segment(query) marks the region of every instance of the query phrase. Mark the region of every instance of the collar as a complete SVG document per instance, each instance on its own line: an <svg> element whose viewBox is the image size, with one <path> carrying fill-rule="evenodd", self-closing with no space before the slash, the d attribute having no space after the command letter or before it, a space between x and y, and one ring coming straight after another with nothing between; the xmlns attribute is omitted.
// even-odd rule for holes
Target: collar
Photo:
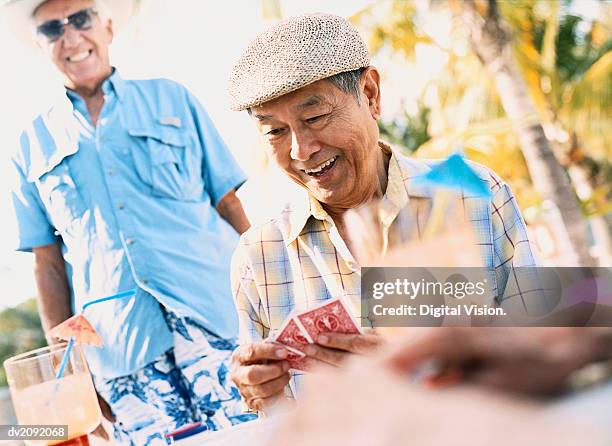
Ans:
<svg viewBox="0 0 612 446"><path fill-rule="evenodd" d="M110 93L112 88L120 101L122 101L125 95L125 82L115 67L113 67L111 76L104 81L102 87L103 91L105 95Z"/></svg>
<svg viewBox="0 0 612 446"><path fill-rule="evenodd" d="M51 170L65 158L77 152L79 148L78 144L80 132L80 126L75 114L75 106L73 102L76 98L83 100L76 93L63 87L54 102L54 106L47 112L41 115L39 119L34 120L31 130L31 135L34 136L41 132L48 136L43 145L38 138L32 137L30 141L30 167L28 173L28 180L34 181ZM103 83L102 88L105 95L114 91L120 100L125 94L125 82L114 67L112 74Z"/></svg>
<svg viewBox="0 0 612 446"><path fill-rule="evenodd" d="M114 67L112 67L112 72L110 76L104 80L101 87L104 95L107 96L110 94L114 93L121 102L125 94L125 82L119 74L118 70ZM79 99L82 100L82 99L77 93L72 90L65 88L66 94L71 101L72 102Z"/></svg>
<svg viewBox="0 0 612 446"><path fill-rule="evenodd" d="M381 211L381 219L384 226L389 226L397 216L400 210L406 206L409 200L409 196L430 196L430 192L412 184L410 179L420 174L417 169L413 169L410 164L405 164L399 161L406 158L394 150L389 144L379 140L378 145L383 152L391 155L389 163L387 188L382 200ZM284 233L286 246L290 244L298 237L311 217L321 221L327 221L333 224L331 218L324 209L322 205L312 194L308 194L292 202L289 210L286 229Z"/></svg>

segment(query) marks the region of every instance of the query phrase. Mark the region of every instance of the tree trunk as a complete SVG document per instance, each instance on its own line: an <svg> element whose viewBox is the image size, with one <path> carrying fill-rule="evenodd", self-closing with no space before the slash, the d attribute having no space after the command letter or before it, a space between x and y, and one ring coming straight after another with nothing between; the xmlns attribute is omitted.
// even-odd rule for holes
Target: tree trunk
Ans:
<svg viewBox="0 0 612 446"><path fill-rule="evenodd" d="M586 201L593 196L595 190L598 186L590 171L589 158L583 154L576 132L572 131L569 140L569 149L565 155L560 159L563 166L567 171L578 196L582 201ZM597 260L599 266L612 266L612 213L608 213L604 215L594 215L589 218L591 228L596 252L594 256ZM564 128L558 120L553 123L559 128Z"/></svg>
<svg viewBox="0 0 612 446"><path fill-rule="evenodd" d="M519 125L517 129L518 137L534 186L543 199L552 202L559 210L565 227L554 227L555 239L563 251L558 266L591 266L595 263L589 252L589 240L587 223L582 213L579 202L572 188L569 177L556 158L546 138L541 123L533 124ZM464 7L462 16L470 32L473 50L494 79L504 110L509 117L518 121L528 116L537 116L537 111L529 96L527 87L513 59L510 35L499 14L496 0L466 0L461 3ZM478 11L487 7L483 14Z"/></svg>

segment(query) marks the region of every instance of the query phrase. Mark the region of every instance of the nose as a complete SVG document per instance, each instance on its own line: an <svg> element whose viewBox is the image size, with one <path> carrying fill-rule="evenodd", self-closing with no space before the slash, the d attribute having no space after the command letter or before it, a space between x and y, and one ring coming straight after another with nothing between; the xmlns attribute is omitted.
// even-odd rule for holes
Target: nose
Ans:
<svg viewBox="0 0 612 446"><path fill-rule="evenodd" d="M70 48L78 46L82 37L81 32L75 29L71 26L64 26L64 32L62 36L62 43L65 48Z"/></svg>
<svg viewBox="0 0 612 446"><path fill-rule="evenodd" d="M302 161L307 161L310 157L321 149L321 145L311 132L307 130L303 131L292 131L291 150L290 155L293 160Z"/></svg>

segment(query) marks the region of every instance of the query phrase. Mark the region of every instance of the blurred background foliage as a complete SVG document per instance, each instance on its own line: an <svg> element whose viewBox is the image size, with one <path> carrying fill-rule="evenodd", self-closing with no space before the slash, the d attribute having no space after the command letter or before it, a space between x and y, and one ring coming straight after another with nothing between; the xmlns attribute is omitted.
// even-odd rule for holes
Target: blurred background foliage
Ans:
<svg viewBox="0 0 612 446"><path fill-rule="evenodd" d="M35 349L47 345L38 314L36 303L36 298L32 298L27 301L15 307L6 309L0 312L0 364L6 359L17 354ZM3 366L0 370L0 387L6 386L6 375Z"/></svg>
<svg viewBox="0 0 612 446"><path fill-rule="evenodd" d="M511 27L515 57L545 126L547 136L556 146L563 163L580 162L588 166L590 179L595 187L606 192L597 194L597 201L588 208L589 214L610 212L610 197L612 145L606 141L612 129L612 3L601 2L602 15L594 21L571 13L570 8L576 0L509 0L498 2L502 16ZM426 14L452 14L452 9L461 6L451 1L418 2L399 0L392 2L387 14L382 17L375 4L354 15L351 20L368 34L370 47L374 54L389 50L403 55L408 63L413 63L417 45L431 45L447 54L445 69L427 83L422 94L428 94L436 100L420 101L417 112L407 112L390 121L380 121L381 134L392 143L401 145L407 152L420 156L440 156L454 149L457 138L461 138L469 157L496 170L513 185L523 208L538 202L517 139L509 134L514 124L507 120L491 78L468 47L466 31L462 23L449 18L452 47L443 45L445 31L430 36L427 29L418 25L426 20Z"/></svg>
<svg viewBox="0 0 612 446"><path fill-rule="evenodd" d="M354 24L364 32L374 56L398 59L428 81L414 84L407 80L404 89L419 88L417 107L412 106L390 119L380 120L381 136L417 157L442 157L460 148L470 158L494 169L511 185L522 210L540 207L543 201L542 187L535 187L525 155L525 147L521 152L520 128L540 125L549 148L560 165L569 175L582 215L598 225L592 225L588 236L595 245L600 245L599 264L609 261L612 202L612 146L609 142L612 126L612 2L599 1L597 17L581 15L581 0L394 0L374 3L350 17ZM498 67L487 66L473 34L489 32L503 44L504 35L497 36L491 26L495 13L510 42L513 62L524 83L535 112L512 119L508 117L506 100L492 74ZM426 51L444 62L437 70L418 57ZM477 13L482 25L464 19L470 8Z"/></svg>

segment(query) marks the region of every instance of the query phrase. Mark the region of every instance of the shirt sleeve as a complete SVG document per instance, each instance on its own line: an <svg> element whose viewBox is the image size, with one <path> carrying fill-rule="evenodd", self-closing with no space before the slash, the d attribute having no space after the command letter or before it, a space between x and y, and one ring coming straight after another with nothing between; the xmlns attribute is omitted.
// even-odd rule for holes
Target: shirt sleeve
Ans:
<svg viewBox="0 0 612 446"><path fill-rule="evenodd" d="M198 100L189 92L188 98L196 128L203 152L203 158L202 173L205 186L214 207L230 191L238 189L246 180L246 176L235 160L209 116Z"/></svg>
<svg viewBox="0 0 612 446"><path fill-rule="evenodd" d="M514 196L509 186L498 178L494 177L495 183L492 204L492 216L495 269L498 289L497 295L499 303L506 307L516 305L529 312L534 309L540 299L541 288L536 277L531 277L538 274L534 268L538 265L528 238L526 226Z"/></svg>
<svg viewBox="0 0 612 446"><path fill-rule="evenodd" d="M233 256L231 264L231 283L234 300L237 310L239 321L239 345L261 341L265 339L269 336L270 332L262 302L254 280L252 271L248 257L248 251L243 244L241 240ZM292 378L289 384L284 388L285 396L290 399L294 399L298 391L298 383L294 377L302 372L291 371Z"/></svg>
<svg viewBox="0 0 612 446"><path fill-rule="evenodd" d="M18 251L31 252L33 248L52 244L57 242L58 238L55 234L55 230L48 220L44 207L37 190L34 184L28 181L20 165L14 160L12 160L13 168L13 175L11 187L11 192L12 204L16 221L17 233L17 244L16 248Z"/></svg>
<svg viewBox="0 0 612 446"><path fill-rule="evenodd" d="M265 324L263 307L247 256L247 252L245 246L240 242L233 256L231 266L231 279L232 291L239 319L239 343L242 344L261 341L267 337L269 333L269 325Z"/></svg>

